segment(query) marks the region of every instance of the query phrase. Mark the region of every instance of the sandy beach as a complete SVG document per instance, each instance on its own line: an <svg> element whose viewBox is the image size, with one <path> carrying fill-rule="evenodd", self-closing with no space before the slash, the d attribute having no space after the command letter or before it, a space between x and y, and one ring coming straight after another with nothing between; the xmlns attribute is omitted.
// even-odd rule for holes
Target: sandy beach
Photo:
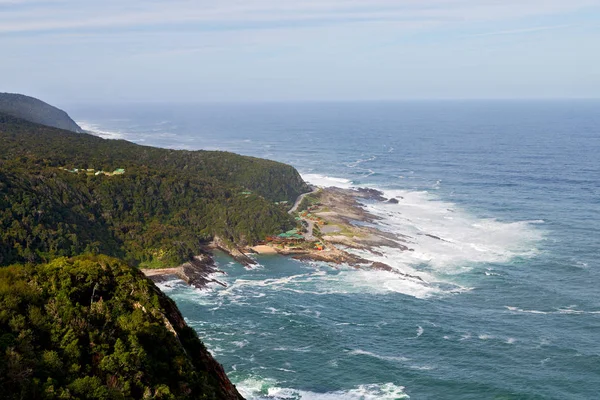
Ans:
<svg viewBox="0 0 600 400"><path fill-rule="evenodd" d="M278 254L277 250L271 246L265 245L259 245L249 248L256 253L258 254L265 255L271 255Z"/></svg>

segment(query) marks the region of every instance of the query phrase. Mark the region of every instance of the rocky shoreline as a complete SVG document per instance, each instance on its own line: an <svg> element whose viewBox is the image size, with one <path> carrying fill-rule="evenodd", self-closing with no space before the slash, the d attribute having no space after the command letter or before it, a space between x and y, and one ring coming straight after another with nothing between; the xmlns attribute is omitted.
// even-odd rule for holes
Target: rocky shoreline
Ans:
<svg viewBox="0 0 600 400"><path fill-rule="evenodd" d="M197 288L204 288L208 283L226 284L213 277L215 273L227 274L217 268L211 255L214 250L220 250L228 254L237 262L251 269L256 263L251 254L273 254L291 257L298 260L329 263L339 265L343 264L360 269L382 270L420 280L421 278L400 273L387 264L366 259L346 250L351 249L363 250L378 254L376 247L389 247L398 248L404 251L411 251L407 237L393 235L371 226L379 219L365 210L360 201L372 201L397 203L399 199L387 199L378 190L361 188L357 189L344 189L331 187L316 190L310 193L313 201L309 208L312 215L321 221L318 237L314 239L324 247L318 250L309 242L290 245L286 244L267 243L253 247L237 248L217 237L205 249L203 254L176 268L160 269L142 269L143 273L155 282L162 282L176 277ZM298 201L293 208L298 207Z"/></svg>
<svg viewBox="0 0 600 400"><path fill-rule="evenodd" d="M355 189L346 189L331 187L313 192L314 204L310 206L311 214L322 221L319 240L324 246L323 250L298 246L286 246L270 245L269 248L278 254L304 261L319 261L338 265L343 264L360 269L382 270L398 274L412 279L423 280L419 277L401 273L385 263L372 261L352 253L348 249L364 250L380 256L376 247L389 247L396 248L406 251L413 251L409 246L408 236L398 236L375 228L374 224L379 218L365 210L360 201L371 201L397 203L399 199L388 199L384 197L382 192L372 189L361 188ZM264 254L254 246L253 251Z"/></svg>
<svg viewBox="0 0 600 400"><path fill-rule="evenodd" d="M189 285L198 288L203 288L210 283L216 283L223 286L227 285L211 276L217 273L226 274L225 272L217 268L212 257L208 254L204 254L198 256L186 263L174 268L156 269L141 269L141 272L145 274L151 280L156 283L164 282L176 278L181 279Z"/></svg>

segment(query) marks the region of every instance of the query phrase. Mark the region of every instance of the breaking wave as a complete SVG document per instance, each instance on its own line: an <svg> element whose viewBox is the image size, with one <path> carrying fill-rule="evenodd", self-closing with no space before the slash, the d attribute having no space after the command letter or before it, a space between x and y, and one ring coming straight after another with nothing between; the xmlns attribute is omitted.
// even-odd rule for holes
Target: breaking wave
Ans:
<svg viewBox="0 0 600 400"><path fill-rule="evenodd" d="M282 387L278 386L278 382L272 379L264 379L256 376L252 376L239 382L235 382L238 389L243 396L250 400L390 400L407 399L411 398L404 391L405 387L396 385L394 383L376 384L367 384L359 385L351 389L323 393L319 393L303 390Z"/></svg>
<svg viewBox="0 0 600 400"><path fill-rule="evenodd" d="M364 208L379 219L376 222L377 228L396 235L400 243L408 247L410 251L387 247L376 248L378 255L367 251L359 252L361 256L370 260L383 262L403 273L417 276L425 281L432 282L440 279L440 275L451 275L469 271L475 264L507 262L518 257L528 258L539 254L537 244L543 237L543 231L535 227L545 222L540 220L530 221L505 222L490 218L480 218L462 209L455 204L442 200L438 197L425 191L391 190L383 189L383 194L386 198L398 200L396 204L387 202L364 202ZM307 181L318 186L334 186L337 181L342 182L341 188L354 188L352 181L315 174L303 175Z"/></svg>
<svg viewBox="0 0 600 400"><path fill-rule="evenodd" d="M91 123L83 121L77 121L76 123L86 132L91 134L97 136L101 137L105 139L125 139L129 136L126 133L118 131L110 131L104 130L98 125Z"/></svg>
<svg viewBox="0 0 600 400"><path fill-rule="evenodd" d="M512 312L518 313L535 314L543 315L552 314L578 315L587 314L600 314L600 311L590 311L578 310L573 307L559 308L552 310L548 311L534 310L522 309L517 307L509 306L505 306L506 309Z"/></svg>

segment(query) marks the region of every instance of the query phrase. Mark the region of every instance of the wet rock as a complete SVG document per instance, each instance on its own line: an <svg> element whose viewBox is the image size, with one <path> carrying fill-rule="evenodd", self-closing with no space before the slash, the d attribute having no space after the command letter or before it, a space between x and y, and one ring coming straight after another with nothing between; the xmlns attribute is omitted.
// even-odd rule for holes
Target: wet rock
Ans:
<svg viewBox="0 0 600 400"><path fill-rule="evenodd" d="M371 266L372 269L378 270L389 271L389 272L393 271L392 267L384 263L378 262L374 262Z"/></svg>
<svg viewBox="0 0 600 400"><path fill-rule="evenodd" d="M369 188L359 188L355 190L359 193L359 197L370 200L374 200L383 202L387 200L383 195L383 192L380 191L375 189Z"/></svg>
<svg viewBox="0 0 600 400"><path fill-rule="evenodd" d="M447 241L437 236L429 234L426 234L424 235L434 239L442 241L447 242Z"/></svg>
<svg viewBox="0 0 600 400"><path fill-rule="evenodd" d="M244 254L244 252L234 245L228 243L216 235L212 243L207 248L216 248L221 250L229 255L237 262L248 268L252 267L257 264L256 261Z"/></svg>

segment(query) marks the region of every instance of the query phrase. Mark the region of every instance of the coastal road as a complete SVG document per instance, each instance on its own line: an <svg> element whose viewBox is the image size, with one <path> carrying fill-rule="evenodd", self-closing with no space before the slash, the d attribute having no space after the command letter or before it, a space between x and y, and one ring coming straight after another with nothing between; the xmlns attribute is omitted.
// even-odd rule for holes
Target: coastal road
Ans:
<svg viewBox="0 0 600 400"><path fill-rule="evenodd" d="M315 222L300 216L301 219L307 223L307 232L303 235L306 241L315 241L318 239L313 236L313 231ZM299 195L296 201L293 206L288 212L289 214L293 214L298 208L305 196L318 192L320 188L315 188L313 191Z"/></svg>
<svg viewBox="0 0 600 400"><path fill-rule="evenodd" d="M319 189L320 188L315 188L313 191L299 195L295 202L293 206L288 212L289 214L293 214L296 211L304 197L310 194L316 193Z"/></svg>

